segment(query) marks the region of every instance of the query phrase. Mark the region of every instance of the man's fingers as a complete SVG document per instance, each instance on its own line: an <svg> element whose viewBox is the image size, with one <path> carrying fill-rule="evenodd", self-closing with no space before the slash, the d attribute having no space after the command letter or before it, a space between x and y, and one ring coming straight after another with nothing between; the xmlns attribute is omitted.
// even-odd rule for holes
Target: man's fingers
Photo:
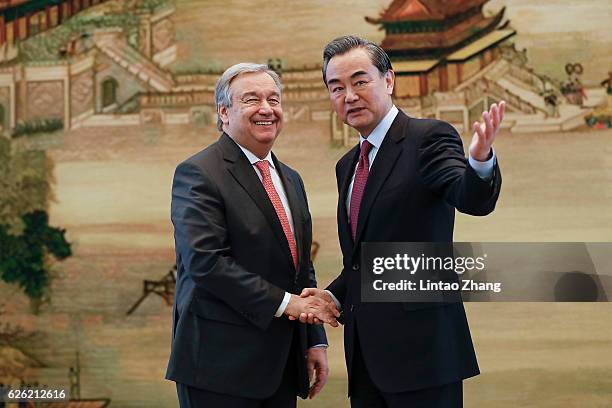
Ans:
<svg viewBox="0 0 612 408"><path fill-rule="evenodd" d="M332 315L326 314L322 314L324 315L320 315L316 316L313 320L313 323L315 323L314 319L315 320L317 320L319 322L326 323L332 325L336 322L336 319L331 316Z"/></svg>
<svg viewBox="0 0 612 408"><path fill-rule="evenodd" d="M336 319L331 319L328 321L326 321L326 323L333 327L338 327L339 325L339 324Z"/></svg>
<svg viewBox="0 0 612 408"><path fill-rule="evenodd" d="M328 375L328 370L319 366L316 372L316 381L310 389L309 396L310 399L314 398L322 389L326 383Z"/></svg>
<svg viewBox="0 0 612 408"><path fill-rule="evenodd" d="M497 131L499 125L498 108L497 104L493 104L490 109L489 114L491 118L492 123L494 132Z"/></svg>
<svg viewBox="0 0 612 408"><path fill-rule="evenodd" d="M333 327L337 327L338 325L335 314L333 313L329 310L325 310L323 314L324 315L319 316L320 319L324 322L333 326Z"/></svg>
<svg viewBox="0 0 612 408"><path fill-rule="evenodd" d="M317 373L317 389L316 393L320 392L326 384L329 372L329 368L327 367L323 368L323 366Z"/></svg>
<svg viewBox="0 0 612 408"><path fill-rule="evenodd" d="M500 125L503 120L505 111L505 105L506 107L505 101L501 101L499 105L499 119Z"/></svg>
<svg viewBox="0 0 612 408"><path fill-rule="evenodd" d="M316 381L311 387L309 393L309 399L312 399L321 391L322 387L319 381Z"/></svg>
<svg viewBox="0 0 612 408"><path fill-rule="evenodd" d="M314 398L322 389L326 382L329 371L327 360L326 350L319 348L308 349L308 357L309 369L311 367L310 362L314 370L314 382L313 379L312 372L309 370L309 382L312 384L309 390L309 398Z"/></svg>
<svg viewBox="0 0 612 408"><path fill-rule="evenodd" d="M322 320L318 318L312 313L301 313L299 317L297 317L289 315L288 319L292 321L298 320L302 323L309 324L322 324L323 322Z"/></svg>
<svg viewBox="0 0 612 408"><path fill-rule="evenodd" d="M307 309L309 311L306 317L303 312L300 316L300 322L304 323L315 324L327 323L334 327L338 327L337 319L341 314L333 302L329 302L317 297L311 297L307 299L308 304Z"/></svg>
<svg viewBox="0 0 612 408"><path fill-rule="evenodd" d="M307 370L309 383L311 382L313 377L314 371L314 361L311 361L310 358L307 362Z"/></svg>
<svg viewBox="0 0 612 408"><path fill-rule="evenodd" d="M483 117L485 125L485 131L484 133L487 139L490 138L493 133L493 127L489 113L485 111L484 113L483 111Z"/></svg>
<svg viewBox="0 0 612 408"><path fill-rule="evenodd" d="M487 131L488 127L486 117L488 116L488 112L484 110L481 116L482 118L482 123L483 135L485 138L483 141L487 139L486 138Z"/></svg>
<svg viewBox="0 0 612 408"><path fill-rule="evenodd" d="M482 126L480 122L474 122L473 127L474 133L482 140L483 137L484 139L484 132Z"/></svg>
<svg viewBox="0 0 612 408"><path fill-rule="evenodd" d="M327 320L325 322L329 324L334 327L338 327L337 319L340 315L335 306L334 306L330 308L328 307L326 311Z"/></svg>
<svg viewBox="0 0 612 408"><path fill-rule="evenodd" d="M304 323L313 324L317 324L318 320L315 315L314 313L302 313L300 317L300 322Z"/></svg>
<svg viewBox="0 0 612 408"><path fill-rule="evenodd" d="M328 320L333 321L335 321L341 314L339 310L337 308L335 304L329 304L327 307L326 311L326 315L328 315Z"/></svg>

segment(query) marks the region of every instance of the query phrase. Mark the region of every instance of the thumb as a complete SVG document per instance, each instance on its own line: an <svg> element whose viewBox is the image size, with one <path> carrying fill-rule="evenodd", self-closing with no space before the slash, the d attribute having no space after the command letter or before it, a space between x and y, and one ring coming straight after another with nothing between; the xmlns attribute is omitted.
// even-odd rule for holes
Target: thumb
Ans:
<svg viewBox="0 0 612 408"><path fill-rule="evenodd" d="M473 124L473 130L474 130L472 139L470 145L470 154L474 155L475 151L475 150L479 149L484 140L484 133L482 129L481 125L478 121Z"/></svg>
<svg viewBox="0 0 612 408"><path fill-rule="evenodd" d="M311 382L313 377L314 371L314 362L309 359L307 362L307 370L309 383Z"/></svg>
<svg viewBox="0 0 612 408"><path fill-rule="evenodd" d="M313 295L315 293L309 288L304 288L299 296L303 298L306 297Z"/></svg>
<svg viewBox="0 0 612 408"><path fill-rule="evenodd" d="M473 130L474 132L472 142L473 144L475 141L480 142L482 138L484 138L485 135L481 125L478 121L473 124Z"/></svg>

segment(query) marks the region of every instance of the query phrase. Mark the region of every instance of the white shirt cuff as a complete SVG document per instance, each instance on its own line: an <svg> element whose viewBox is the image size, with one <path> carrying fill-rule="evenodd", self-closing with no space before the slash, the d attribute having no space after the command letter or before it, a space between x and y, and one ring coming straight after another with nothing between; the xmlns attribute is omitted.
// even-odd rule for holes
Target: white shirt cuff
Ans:
<svg viewBox="0 0 612 408"><path fill-rule="evenodd" d="M290 300L291 296L291 294L287 292L286 291L283 299L274 316L277 317L281 317L283 314Z"/></svg>
<svg viewBox="0 0 612 408"><path fill-rule="evenodd" d="M492 155L490 159L484 162L479 161L469 156L468 160L470 165L481 179L488 181L492 179L493 173L494 165L496 158L495 150L492 148Z"/></svg>
<svg viewBox="0 0 612 408"><path fill-rule="evenodd" d="M332 292L328 290L325 290L326 293L328 293L336 305L337 309L340 311L342 310L342 306L341 304Z"/></svg>
<svg viewBox="0 0 612 408"><path fill-rule="evenodd" d="M328 346L329 345L321 343L323 344L319 344L309 347L310 348L328 348Z"/></svg>

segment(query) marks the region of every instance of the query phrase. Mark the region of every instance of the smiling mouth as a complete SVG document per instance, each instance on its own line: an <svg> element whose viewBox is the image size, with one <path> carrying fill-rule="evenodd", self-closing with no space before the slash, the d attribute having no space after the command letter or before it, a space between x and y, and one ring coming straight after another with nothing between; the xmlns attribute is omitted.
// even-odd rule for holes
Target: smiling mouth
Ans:
<svg viewBox="0 0 612 408"><path fill-rule="evenodd" d="M275 122L271 121L256 121L255 124L259 126L268 126L273 124Z"/></svg>

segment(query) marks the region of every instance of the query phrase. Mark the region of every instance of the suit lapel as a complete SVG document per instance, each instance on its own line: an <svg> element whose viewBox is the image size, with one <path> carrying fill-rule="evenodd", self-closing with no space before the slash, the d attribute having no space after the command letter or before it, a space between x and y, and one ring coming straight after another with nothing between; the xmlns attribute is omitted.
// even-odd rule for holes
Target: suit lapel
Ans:
<svg viewBox="0 0 612 408"><path fill-rule="evenodd" d="M287 240L275 210L266 192L253 167L233 140L228 135L224 133L219 140L224 155L224 159L228 162L227 168L234 178L249 195L261 211L271 227L276 237L291 261L292 266L293 262Z"/></svg>
<svg viewBox="0 0 612 408"><path fill-rule="evenodd" d="M400 111L388 131L381 145L370 170L360 206L356 235L355 244L361 241L361 236L365 227L372 206L378 193L394 167L396 162L402 151L402 147L399 143L404 137L405 132L403 130L406 116Z"/></svg>
<svg viewBox="0 0 612 408"><path fill-rule="evenodd" d="M298 185L297 187L293 179L287 176L283 170L283 164L279 162L275 155L272 153L272 158L284 187L287 197L293 220L295 240L296 240L296 246L298 253L298 267L303 259L303 250L302 246L303 230L302 232L303 218L302 208L297 192ZM287 248L289 250L288 245Z"/></svg>
<svg viewBox="0 0 612 408"><path fill-rule="evenodd" d="M346 155L351 159L341 175L339 199L339 227L351 240L351 231L348 219L348 210L346 205L346 201L348 194L348 192L358 159L360 150L358 144Z"/></svg>

